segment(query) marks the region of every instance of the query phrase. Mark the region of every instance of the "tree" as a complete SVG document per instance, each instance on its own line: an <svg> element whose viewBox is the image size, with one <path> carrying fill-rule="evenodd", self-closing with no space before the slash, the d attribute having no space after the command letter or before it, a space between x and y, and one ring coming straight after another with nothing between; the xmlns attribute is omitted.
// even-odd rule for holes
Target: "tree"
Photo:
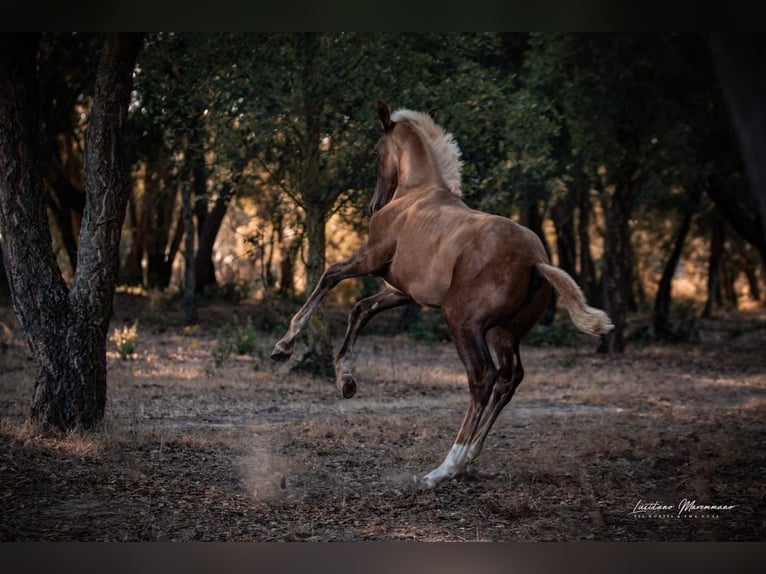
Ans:
<svg viewBox="0 0 766 574"><path fill-rule="evenodd" d="M102 419L106 402L106 340L117 273L120 235L130 188L130 182L123 147L123 133L130 99L134 64L142 41L141 35L110 33L104 40L96 71L93 101L87 129L84 162L85 205L79 241L78 263L72 287L66 287L51 247L51 237L45 210L45 196L41 179L40 112L36 98L36 60L40 37L4 35L0 38L0 186L0 226L3 236L2 249L11 289L14 311L25 333L37 370L31 416L45 426L63 430L92 427Z"/></svg>
<svg viewBox="0 0 766 574"><path fill-rule="evenodd" d="M732 197L731 191L736 187L736 166L726 151L731 143L716 92L708 51L703 36L690 34L628 35L545 34L531 36L528 83L553 101L562 125L561 134L568 138L559 149L561 180L567 182L578 181L577 172L586 175L588 188L596 189L604 216L605 225L602 279L604 306L616 326L601 350L621 351L624 347L624 336L628 311L634 300L634 251L632 243L633 228L647 213L667 217L656 206L656 198L671 196L675 188L687 195L706 187L710 197ZM660 290L659 315L664 315L669 308L669 279L667 273ZM748 221L747 212L729 202L735 220ZM714 174L723 180L713 189L706 181ZM681 250L685 233L681 233L675 246ZM588 214L587 205L580 204L580 217ZM569 175L565 171L568 166L576 167ZM679 218L679 231L686 227Z"/></svg>
<svg viewBox="0 0 766 574"><path fill-rule="evenodd" d="M761 230L761 240L766 242L766 103L766 81L764 81L764 70L766 66L766 35L759 33L736 34L732 33L713 33L710 37L711 50L716 64L717 73L727 97L736 126L746 163L753 193L757 201L760 214ZM760 249L765 264L766 262L766 250Z"/></svg>
<svg viewBox="0 0 766 574"><path fill-rule="evenodd" d="M273 203L277 207L294 205L294 217L304 243L303 260L306 270L306 291L311 292L325 268L327 243L326 224L330 217L351 202L358 205L361 193L373 181L369 151L373 144L367 127L375 123L369 79L374 75L376 38L362 34L307 34L273 34L264 40L259 59L250 64L249 73L260 80L261 92L253 102L258 123L253 126L256 132L259 183L262 188L278 189L289 201ZM321 313L314 315L308 334L309 349L295 368L333 375L332 346L328 324ZM275 214L274 224L278 226L282 214Z"/></svg>

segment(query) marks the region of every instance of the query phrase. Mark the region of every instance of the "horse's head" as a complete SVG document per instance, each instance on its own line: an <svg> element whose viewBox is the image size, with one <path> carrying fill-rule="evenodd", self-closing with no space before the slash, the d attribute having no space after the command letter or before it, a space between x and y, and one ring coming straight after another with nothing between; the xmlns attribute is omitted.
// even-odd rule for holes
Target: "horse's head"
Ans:
<svg viewBox="0 0 766 574"><path fill-rule="evenodd" d="M399 180L399 165L397 145L393 133L397 123L391 120L389 108L386 103L379 100L377 104L378 117L383 129L383 134L375 145L373 152L376 158L377 166L377 179L374 193L369 206L371 216L389 202L395 193Z"/></svg>
<svg viewBox="0 0 766 574"><path fill-rule="evenodd" d="M455 195L460 196L460 176L461 166L459 149L451 136L433 121L437 111L433 108L428 114L406 110L399 110L391 114L387 105L381 101L377 101L377 112L384 133L373 148L377 163L377 182L369 208L371 215L385 206L394 196L399 188L411 188L428 183L433 183L448 190Z"/></svg>

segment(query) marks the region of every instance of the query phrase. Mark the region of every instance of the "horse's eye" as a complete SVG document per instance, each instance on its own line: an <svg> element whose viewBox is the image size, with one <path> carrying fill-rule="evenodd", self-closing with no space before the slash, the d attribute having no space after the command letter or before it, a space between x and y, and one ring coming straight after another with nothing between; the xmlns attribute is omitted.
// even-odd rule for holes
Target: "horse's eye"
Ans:
<svg viewBox="0 0 766 574"><path fill-rule="evenodd" d="M374 148L373 150L373 154L376 158L379 154L379 152L378 148Z"/></svg>

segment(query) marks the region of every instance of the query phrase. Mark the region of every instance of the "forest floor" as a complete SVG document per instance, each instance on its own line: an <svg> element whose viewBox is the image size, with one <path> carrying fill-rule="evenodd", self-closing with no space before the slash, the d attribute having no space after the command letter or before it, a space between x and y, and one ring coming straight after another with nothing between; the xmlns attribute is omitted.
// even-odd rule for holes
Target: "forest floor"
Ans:
<svg viewBox="0 0 766 574"><path fill-rule="evenodd" d="M566 346L521 346L527 378L496 423L482 454L465 473L431 491L418 492L413 479L438 465L450 448L468 400L464 372L451 343L426 343L386 331L383 316L360 337L355 364L359 390L350 401L340 398L332 381L290 372L291 363L274 365L267 357L280 332L259 332L253 353L222 355L223 324L238 324L262 312L257 306L211 304L201 309L202 324L194 329L148 321L146 299L121 293L116 299L113 326L125 325L140 317L135 353L124 360L110 345L107 414L98 430L58 436L42 433L27 421L35 370L7 299L0 306L0 540L69 541L348 541L373 540L464 541L715 541L766 540L766 314L757 311L696 323L699 340L694 344L633 344L620 356L596 355L594 341L574 336ZM342 314L334 330L342 334Z"/></svg>

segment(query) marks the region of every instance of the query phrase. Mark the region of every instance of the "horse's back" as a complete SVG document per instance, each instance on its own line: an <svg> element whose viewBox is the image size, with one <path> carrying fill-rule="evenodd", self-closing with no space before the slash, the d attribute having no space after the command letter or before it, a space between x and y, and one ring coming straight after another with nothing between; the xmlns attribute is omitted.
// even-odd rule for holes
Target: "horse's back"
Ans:
<svg viewBox="0 0 766 574"><path fill-rule="evenodd" d="M528 284L535 263L549 261L539 237L527 228L507 218L470 209L460 200L450 195L435 192L410 199L404 198L392 202L377 214L385 224L377 227L387 234L387 238L396 237L396 244L385 279L391 284L422 304L441 307L449 297L478 296L503 297L509 287L519 283Z"/></svg>

